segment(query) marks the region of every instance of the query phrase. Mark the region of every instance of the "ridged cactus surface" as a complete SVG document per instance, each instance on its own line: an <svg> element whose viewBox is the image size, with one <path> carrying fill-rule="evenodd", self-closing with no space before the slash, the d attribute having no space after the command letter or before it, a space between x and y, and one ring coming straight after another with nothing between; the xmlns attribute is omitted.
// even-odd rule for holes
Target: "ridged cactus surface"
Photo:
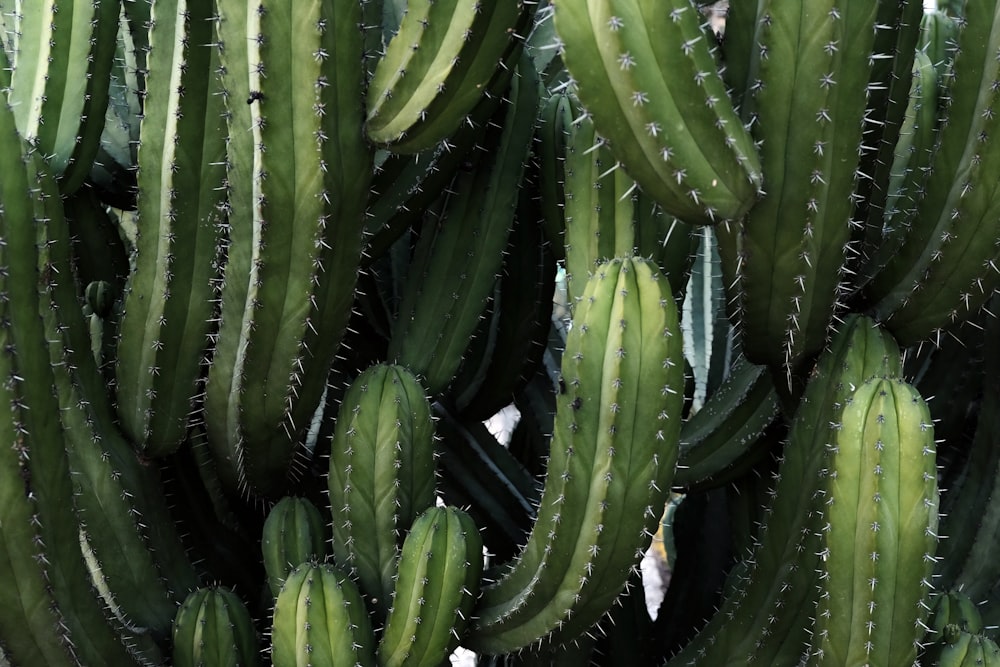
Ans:
<svg viewBox="0 0 1000 667"><path fill-rule="evenodd" d="M996 206L1000 3L990 0L812 0L0 0L0 555L0 667L446 665L463 648L485 667L521 665L978 665L997 663L1000 619L1000 383L1000 206Z"/></svg>

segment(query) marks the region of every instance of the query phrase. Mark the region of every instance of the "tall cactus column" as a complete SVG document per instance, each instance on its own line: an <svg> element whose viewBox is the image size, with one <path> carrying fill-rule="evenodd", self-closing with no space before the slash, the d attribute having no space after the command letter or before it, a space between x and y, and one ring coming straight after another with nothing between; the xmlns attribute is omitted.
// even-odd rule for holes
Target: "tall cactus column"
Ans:
<svg viewBox="0 0 1000 667"><path fill-rule="evenodd" d="M789 375L803 358L815 354L823 347L839 293L846 248L851 236L852 197L859 163L878 2L855 3L841 0L801 3L770 0L760 3L755 16L743 11L735 15L753 24L732 26L737 33L752 32L754 38L746 40L747 52L726 54L735 61L749 61L748 80L735 85L746 90L742 111L760 144L765 195L750 211L745 221L719 226L718 237L724 278L743 334L743 348L748 359Z"/></svg>
<svg viewBox="0 0 1000 667"><path fill-rule="evenodd" d="M206 415L212 447L226 483L256 494L278 494L287 485L299 442L322 396L328 370L346 325L353 299L360 258L364 208L372 169L372 151L363 139L363 35L361 29L361 3L356 0L323 1L221 0L219 28L223 82L229 110L230 227L224 280L221 290L221 321L206 389Z"/></svg>
<svg viewBox="0 0 1000 667"><path fill-rule="evenodd" d="M563 357L562 372L567 391L559 397L546 482L534 529L522 553L499 581L484 590L467 645L476 650L493 653L511 652L548 637L560 641L572 640L600 620L624 587L629 574L650 539L663 508L675 468L678 447L683 381L682 342L670 286L651 262L632 258L612 260L596 268L578 305Z"/></svg>

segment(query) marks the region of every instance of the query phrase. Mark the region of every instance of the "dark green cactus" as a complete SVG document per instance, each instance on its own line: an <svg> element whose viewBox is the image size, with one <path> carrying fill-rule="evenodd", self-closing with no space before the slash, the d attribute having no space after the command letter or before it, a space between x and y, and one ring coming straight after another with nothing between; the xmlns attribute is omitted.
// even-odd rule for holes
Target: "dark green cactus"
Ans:
<svg viewBox="0 0 1000 667"><path fill-rule="evenodd" d="M468 643L471 648L493 653L514 651L550 636L569 641L598 621L622 589L639 551L647 545L673 476L676 461L682 394L681 338L669 285L652 263L635 258L614 260L596 267L574 315L574 325L563 356L563 375L567 391L559 399L545 489L534 529L523 552L495 584L485 587ZM645 512L630 511L645 502Z"/></svg>
<svg viewBox="0 0 1000 667"><path fill-rule="evenodd" d="M325 553L326 529L323 517L315 506L304 498L286 497L277 503L270 511L263 527L262 541L263 561L268 579L267 583L273 596L277 596L289 572L302 563L322 560Z"/></svg>
<svg viewBox="0 0 1000 667"><path fill-rule="evenodd" d="M847 399L832 442L828 476L824 485L823 544L820 554L820 593L810 652L809 664L908 664L915 659L927 612L937 540L938 496L933 428L928 408L915 389L900 380L874 378L859 386Z"/></svg>
<svg viewBox="0 0 1000 667"><path fill-rule="evenodd" d="M177 667L256 667L262 663L258 638L250 615L243 601L227 588L200 588L189 595L177 611L173 627L173 664Z"/></svg>
<svg viewBox="0 0 1000 667"><path fill-rule="evenodd" d="M998 392L1000 209L994 201L1000 5L996 0L940 0L934 12L917 0L728 1L554 0L0 0L0 403L0 665L23 667L178 664L444 664L460 643L483 665L546 664L615 665L992 664L1000 618ZM641 556L667 559L669 586L653 621L639 584L665 567L637 568Z"/></svg>
<svg viewBox="0 0 1000 667"><path fill-rule="evenodd" d="M375 665L375 639L366 606L356 585L345 575L332 566L306 563L296 568L288 576L276 600L271 631L271 656L274 667L288 667L305 664L351 667Z"/></svg>
<svg viewBox="0 0 1000 667"><path fill-rule="evenodd" d="M609 142L613 153L644 190L672 214L692 223L710 223L742 217L753 204L762 180L754 142L735 113L700 22L700 16L690 0L612 2L580 0L562 0L554 4L556 26L561 43L562 56L575 83L577 94L592 116L597 130Z"/></svg>
<svg viewBox="0 0 1000 667"><path fill-rule="evenodd" d="M400 544L405 532L419 514L434 504L435 478L433 427L430 404L420 383L411 372L401 366L380 364L368 369L354 381L343 398L331 447L328 486L333 522L333 555L341 567L352 572L374 607L384 613L389 609Z"/></svg>

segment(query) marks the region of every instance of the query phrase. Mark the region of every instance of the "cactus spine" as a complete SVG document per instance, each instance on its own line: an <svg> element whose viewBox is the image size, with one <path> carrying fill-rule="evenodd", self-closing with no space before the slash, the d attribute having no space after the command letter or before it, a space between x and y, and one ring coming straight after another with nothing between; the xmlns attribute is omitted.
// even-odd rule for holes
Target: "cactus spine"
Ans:
<svg viewBox="0 0 1000 667"><path fill-rule="evenodd" d="M576 637L598 621L619 593L653 531L672 478L677 456L683 376L680 333L670 286L651 263L637 258L616 259L597 267L577 307L563 357L562 376L568 390L559 399L545 488L534 528L525 548L501 579L484 589L468 644L476 651L510 652L552 636L564 641ZM633 510L642 503L647 509L641 513Z"/></svg>

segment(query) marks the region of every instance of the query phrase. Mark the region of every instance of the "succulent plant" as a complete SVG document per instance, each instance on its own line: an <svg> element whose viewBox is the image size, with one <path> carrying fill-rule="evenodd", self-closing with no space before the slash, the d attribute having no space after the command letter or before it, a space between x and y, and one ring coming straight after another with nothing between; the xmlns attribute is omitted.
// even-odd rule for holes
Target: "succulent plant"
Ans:
<svg viewBox="0 0 1000 667"><path fill-rule="evenodd" d="M0 664L21 667L190 664L439 665L461 646L483 664L846 665L993 664L1000 616L1000 568L993 552L1000 529L1000 319L1000 210L997 193L1000 4L995 0L941 0L933 11L918 0L728 0L46 0L0 0L0 402L0 607ZM664 552L672 578L654 621L639 587L643 554Z"/></svg>

